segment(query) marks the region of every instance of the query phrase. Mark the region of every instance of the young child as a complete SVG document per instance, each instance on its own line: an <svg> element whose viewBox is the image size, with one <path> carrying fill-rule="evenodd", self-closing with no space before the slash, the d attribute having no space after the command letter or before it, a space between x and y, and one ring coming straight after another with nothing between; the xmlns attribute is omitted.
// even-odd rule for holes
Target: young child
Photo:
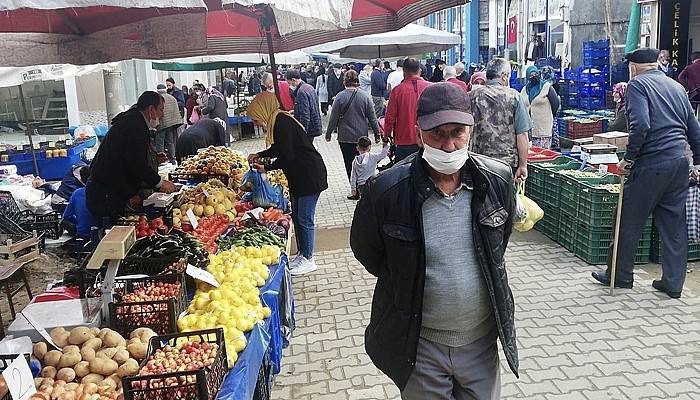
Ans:
<svg viewBox="0 0 700 400"><path fill-rule="evenodd" d="M382 150L379 154L370 153L372 144L370 139L365 136L358 139L357 149L360 154L353 160L350 180L351 190L351 195L347 197L350 200L358 200L360 197L361 189L368 179L374 175L378 163L382 160L387 157L390 147L388 141L384 141Z"/></svg>

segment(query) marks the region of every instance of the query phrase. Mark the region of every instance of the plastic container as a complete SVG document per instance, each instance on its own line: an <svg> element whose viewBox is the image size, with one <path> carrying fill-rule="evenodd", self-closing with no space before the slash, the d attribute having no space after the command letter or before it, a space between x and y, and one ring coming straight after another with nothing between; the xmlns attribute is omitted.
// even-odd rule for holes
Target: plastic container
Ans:
<svg viewBox="0 0 700 400"><path fill-rule="evenodd" d="M38 235L43 233L46 238L56 240L60 238L62 231L60 224L60 215L55 212L41 215L32 213L31 211L25 211L21 213L20 222L20 226L29 232L36 231Z"/></svg>
<svg viewBox="0 0 700 400"><path fill-rule="evenodd" d="M149 342L149 347L147 356L140 366L143 367L151 355L166 345L174 346L182 340L215 343L219 347L215 361L210 367L206 367L196 370L141 376L124 377L122 380L125 400L150 400L154 399L171 400L214 400L221 386L228 371L227 357L223 329L213 329L152 337ZM166 378L176 378L179 382L172 386L162 387Z"/></svg>
<svg viewBox="0 0 700 400"><path fill-rule="evenodd" d="M610 43L609 39L601 39L603 40L593 41L587 41L583 43L583 48L584 52L587 50L601 49L605 49L610 47Z"/></svg>
<svg viewBox="0 0 700 400"><path fill-rule="evenodd" d="M180 273L171 273L145 278L115 280L115 292L121 292L115 295L115 302L109 303L109 320L110 328L118 332L125 337L129 337L132 331L140 327L147 327L161 335L177 332L177 317L187 309L188 304L184 275ZM159 283L180 283L180 290L177 297L164 300L137 302L121 302L121 294L133 293L136 289Z"/></svg>
<svg viewBox="0 0 700 400"><path fill-rule="evenodd" d="M600 230L596 229L586 230L580 227L573 227L577 229L575 254L587 263L594 265L602 265L608 262L610 248L612 241L612 229L604 229ZM649 262L651 246L651 219L649 219L641 237L637 249L635 257L635 264L643 264Z"/></svg>

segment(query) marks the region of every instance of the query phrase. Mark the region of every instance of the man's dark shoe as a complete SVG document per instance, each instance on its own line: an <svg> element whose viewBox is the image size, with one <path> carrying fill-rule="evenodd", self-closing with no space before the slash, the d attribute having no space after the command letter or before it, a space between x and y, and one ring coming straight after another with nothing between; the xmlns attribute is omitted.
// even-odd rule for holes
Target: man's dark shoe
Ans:
<svg viewBox="0 0 700 400"><path fill-rule="evenodd" d="M610 278L606 271L596 271L591 274L594 279L604 285L610 286ZM616 280L615 288L620 288L629 289L633 288L633 281L629 280L629 281Z"/></svg>
<svg viewBox="0 0 700 400"><path fill-rule="evenodd" d="M662 280L654 280L652 283L653 288L654 288L659 291L666 293L670 298L676 299L681 297L681 291L673 292L668 290L668 289Z"/></svg>
<svg viewBox="0 0 700 400"><path fill-rule="evenodd" d="M348 198L346 199L351 200L359 200L360 198L360 196L358 195L351 195L346 197Z"/></svg>

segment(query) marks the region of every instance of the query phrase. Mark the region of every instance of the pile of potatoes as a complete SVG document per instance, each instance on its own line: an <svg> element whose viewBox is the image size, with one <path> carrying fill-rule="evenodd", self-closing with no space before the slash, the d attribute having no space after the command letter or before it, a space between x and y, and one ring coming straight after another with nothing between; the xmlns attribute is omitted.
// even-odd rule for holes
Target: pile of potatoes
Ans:
<svg viewBox="0 0 700 400"><path fill-rule="evenodd" d="M30 397L29 400L123 400L124 396L120 391L108 386L99 386L94 383L67 383L61 380L55 380L52 378L35 378L35 385L38 391Z"/></svg>
<svg viewBox="0 0 700 400"><path fill-rule="evenodd" d="M129 342L117 332L107 328L76 327L69 331L62 328L55 328L49 333L52 339L62 350L49 350L45 341L34 344L33 353L34 357L42 363L41 377L69 383L76 381L85 384L93 383L101 387L106 386L115 389L121 388L121 377L135 375L139 372L139 361L146 357L149 339L157 334L149 328L139 328L132 332Z"/></svg>

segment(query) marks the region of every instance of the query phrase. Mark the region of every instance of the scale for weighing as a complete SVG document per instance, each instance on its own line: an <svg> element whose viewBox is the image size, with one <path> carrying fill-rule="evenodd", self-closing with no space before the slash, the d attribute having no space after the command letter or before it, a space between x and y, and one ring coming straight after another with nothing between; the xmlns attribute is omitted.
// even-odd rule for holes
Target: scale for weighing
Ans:
<svg viewBox="0 0 700 400"><path fill-rule="evenodd" d="M619 161L617 154L617 146L609 144L587 144L582 146L581 147L581 159L591 164L617 164Z"/></svg>
<svg viewBox="0 0 700 400"><path fill-rule="evenodd" d="M135 242L135 228L131 226L114 226L100 242L87 264L86 269L100 269L105 261L108 261L107 270L101 286L102 298L93 298L65 300L30 304L21 312L8 328L8 335L15 337L28 336L34 341L42 340L42 336L37 330L23 315L25 313L29 314L30 318L47 331L57 327L71 328L77 326L98 327L109 315L109 304L113 301L114 291L114 281L121 262Z"/></svg>

